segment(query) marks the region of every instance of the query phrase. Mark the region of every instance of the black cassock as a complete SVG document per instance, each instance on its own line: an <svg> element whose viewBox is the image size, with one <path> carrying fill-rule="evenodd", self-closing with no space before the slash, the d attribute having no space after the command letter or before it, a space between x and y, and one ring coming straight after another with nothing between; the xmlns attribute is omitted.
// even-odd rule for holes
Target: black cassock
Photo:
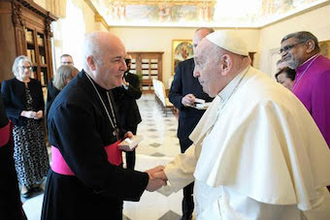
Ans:
<svg viewBox="0 0 330 220"><path fill-rule="evenodd" d="M0 207L0 219L9 220L16 220L25 219L25 216L22 210L19 191L18 187L18 183L13 157L13 150L12 139L10 138L8 142L0 145ZM2 138L9 133L4 130L7 128L9 122L6 116L4 107L2 103L2 99L0 97L0 137ZM7 137L0 142L1 144Z"/></svg>
<svg viewBox="0 0 330 220"><path fill-rule="evenodd" d="M123 200L138 202L148 183L148 174L135 171L126 170L119 166L112 165L108 162L106 153L103 147L116 142L116 138L113 134L114 130L111 125L105 110L95 90L83 70L64 88L56 98L51 107L48 117L48 131L50 144L58 148L69 167L76 176L61 175L50 170L47 180L43 204L42 219L66 220L67 219L122 219L122 210ZM109 112L111 111L106 94L107 91L94 83L102 98Z"/></svg>

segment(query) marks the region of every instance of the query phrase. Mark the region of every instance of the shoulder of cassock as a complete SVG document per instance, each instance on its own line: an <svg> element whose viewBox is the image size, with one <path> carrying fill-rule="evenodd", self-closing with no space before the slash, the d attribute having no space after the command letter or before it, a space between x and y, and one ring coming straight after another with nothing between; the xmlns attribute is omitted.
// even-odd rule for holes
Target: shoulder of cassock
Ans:
<svg viewBox="0 0 330 220"><path fill-rule="evenodd" d="M317 198L317 189L330 184L330 174L327 170L330 166L330 152L327 145L313 120L303 105L291 92L275 82L263 73L251 67L237 90L222 109L212 128L204 138L205 127L211 127L206 123L200 122L190 137L196 145L196 155L198 159L194 175L196 179L214 187L222 185L237 191L262 203L283 205L296 204L302 210L308 210L312 208L309 201ZM211 120L215 120L215 113L209 113ZM210 121L205 114L204 122Z"/></svg>

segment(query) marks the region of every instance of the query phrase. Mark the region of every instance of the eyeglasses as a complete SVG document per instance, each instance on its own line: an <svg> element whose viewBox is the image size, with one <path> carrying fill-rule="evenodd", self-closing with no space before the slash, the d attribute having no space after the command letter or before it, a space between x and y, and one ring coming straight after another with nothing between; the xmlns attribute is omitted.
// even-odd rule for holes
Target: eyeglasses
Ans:
<svg viewBox="0 0 330 220"><path fill-rule="evenodd" d="M18 67L22 70L26 70L25 69L29 71L33 71L33 68L31 66L25 67L27 66L20 66Z"/></svg>
<svg viewBox="0 0 330 220"><path fill-rule="evenodd" d="M61 62L62 65L70 65L74 63L70 61L69 61L67 62Z"/></svg>
<svg viewBox="0 0 330 220"><path fill-rule="evenodd" d="M290 50L299 44L305 43L303 42L299 42L294 44L284 46L284 47L279 50L279 54L283 54L281 53L286 52Z"/></svg>

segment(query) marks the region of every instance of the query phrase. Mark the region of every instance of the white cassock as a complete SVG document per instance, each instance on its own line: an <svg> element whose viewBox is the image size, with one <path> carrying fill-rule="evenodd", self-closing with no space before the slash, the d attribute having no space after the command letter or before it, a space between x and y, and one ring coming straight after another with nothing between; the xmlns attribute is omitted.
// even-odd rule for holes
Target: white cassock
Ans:
<svg viewBox="0 0 330 220"><path fill-rule="evenodd" d="M184 154L180 154L170 163L166 166L165 171L173 191L178 191L190 182L195 181L194 193L198 220L215 220L219 219L232 220L248 219L273 220L294 220L298 219L319 220L330 220L330 196L325 186L330 184L330 152L325 141L309 113L296 97L288 90L261 72L252 67L248 67L238 75L219 93L190 136L194 143Z"/></svg>

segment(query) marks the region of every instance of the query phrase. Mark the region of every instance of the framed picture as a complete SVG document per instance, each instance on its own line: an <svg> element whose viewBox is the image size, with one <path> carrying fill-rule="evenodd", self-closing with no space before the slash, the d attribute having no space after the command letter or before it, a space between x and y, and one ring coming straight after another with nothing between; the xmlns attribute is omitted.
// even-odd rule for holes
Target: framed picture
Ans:
<svg viewBox="0 0 330 220"><path fill-rule="evenodd" d="M176 74L175 73L175 69L178 63L182 61L186 60L193 57L193 44L192 40L172 40L172 75Z"/></svg>
<svg viewBox="0 0 330 220"><path fill-rule="evenodd" d="M321 51L319 52L323 55L329 58L330 58L330 40L326 41L323 41L319 42L319 46Z"/></svg>

